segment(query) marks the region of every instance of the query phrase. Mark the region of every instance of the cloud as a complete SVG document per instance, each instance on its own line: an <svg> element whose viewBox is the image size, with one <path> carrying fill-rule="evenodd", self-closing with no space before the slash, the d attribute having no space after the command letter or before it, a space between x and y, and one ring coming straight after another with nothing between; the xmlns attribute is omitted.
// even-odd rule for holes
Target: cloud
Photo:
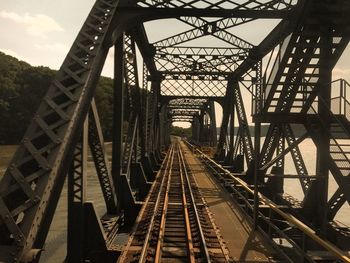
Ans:
<svg viewBox="0 0 350 263"><path fill-rule="evenodd" d="M37 14L33 16L32 16L27 13L23 16L13 12L1 11L0 12L0 18L8 19L9 20L15 23L22 25L24 25L28 34L35 36L45 37L45 33L65 31L64 30L53 18L43 14Z"/></svg>

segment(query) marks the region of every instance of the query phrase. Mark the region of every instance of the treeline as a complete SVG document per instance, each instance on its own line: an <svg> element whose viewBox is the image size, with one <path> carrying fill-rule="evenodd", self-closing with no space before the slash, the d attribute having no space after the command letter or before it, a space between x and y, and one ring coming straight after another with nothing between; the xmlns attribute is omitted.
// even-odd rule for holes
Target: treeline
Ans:
<svg viewBox="0 0 350 263"><path fill-rule="evenodd" d="M192 129L190 128L186 128L175 126L171 126L170 134L176 136L191 138L192 134Z"/></svg>
<svg viewBox="0 0 350 263"><path fill-rule="evenodd" d="M15 58L0 52L0 144L17 144L22 138L32 118L55 75L57 72L47 67L34 67L25 62L19 60ZM113 82L111 78L101 77L96 92L95 98L98 108L104 134L106 140L110 139L112 128L112 107L113 95L112 84Z"/></svg>

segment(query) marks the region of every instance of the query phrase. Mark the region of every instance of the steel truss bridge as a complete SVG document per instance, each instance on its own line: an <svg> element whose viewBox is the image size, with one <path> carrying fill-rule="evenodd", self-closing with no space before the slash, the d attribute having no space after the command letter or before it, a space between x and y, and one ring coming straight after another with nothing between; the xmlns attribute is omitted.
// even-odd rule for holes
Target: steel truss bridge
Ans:
<svg viewBox="0 0 350 263"><path fill-rule="evenodd" d="M349 262L345 252L350 250L350 229L334 220L342 208L350 208L350 87L346 80L332 80L332 71L348 45L350 34L350 2L346 0L155 0L97 0L93 7L28 128L20 145L0 182L0 262L38 262L66 179L68 187L68 221L67 262L116 262L121 252L113 243L120 230L134 224L170 143L170 129L173 122L189 122L192 128L191 149L199 155L209 171L223 181L239 202L243 202L255 226L265 233L283 253L286 249L275 240L286 240L295 251L303 256L303 262L315 262L305 253L308 249L327 252L337 258L326 262ZM114 52L114 68L113 135L111 163L108 158L94 97L96 86L110 49ZM106 208L104 217L98 216L92 203L87 200L86 177L89 150L103 195ZM240 35L239 27L258 25L261 21L267 21L274 26L255 44ZM153 40L149 33L151 27L171 20L180 26L168 30L166 38ZM315 163L312 172L306 162L303 143L311 139L315 147ZM287 180L294 180L301 186L302 198L284 194L284 185ZM221 105L223 113L220 131L217 135L215 103ZM203 154L196 146L207 145L216 148L214 159ZM294 174L285 173L285 158L290 155L296 170ZM261 123L269 125L266 137L261 134ZM329 191L330 178L337 184L335 191ZM129 124L126 132L122 127L126 120ZM128 120L124 112L126 105L129 109ZM254 126L253 132L248 128L252 122Z"/></svg>

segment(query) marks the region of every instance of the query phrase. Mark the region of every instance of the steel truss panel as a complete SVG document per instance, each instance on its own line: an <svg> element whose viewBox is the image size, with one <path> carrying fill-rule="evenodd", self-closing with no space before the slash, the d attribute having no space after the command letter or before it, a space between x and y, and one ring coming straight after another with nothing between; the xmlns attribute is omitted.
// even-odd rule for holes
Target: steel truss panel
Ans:
<svg viewBox="0 0 350 263"><path fill-rule="evenodd" d="M156 65L158 70L164 75L179 75L183 74L192 75L216 75L227 76L229 72L233 71L238 65L239 61L243 60L245 56L241 57L240 55L235 56L227 55L229 56L209 55L189 55L185 53L181 55L175 54L156 54L155 59Z"/></svg>
<svg viewBox="0 0 350 263"><path fill-rule="evenodd" d="M177 105L179 106L174 105L170 106L168 104L168 108L171 112L171 110L199 110L203 107L194 106L196 105L191 106L187 106Z"/></svg>
<svg viewBox="0 0 350 263"><path fill-rule="evenodd" d="M117 211L117 197L114 186L111 170L108 159L105 147L104 142L101 125L99 119L96 105L93 99L90 110L88 118L88 137L91 154L92 156L103 194L108 214L115 214Z"/></svg>
<svg viewBox="0 0 350 263"><path fill-rule="evenodd" d="M168 112L168 113L171 117L173 115L186 116L184 115L192 116L199 115L200 110L196 110L180 109L170 109Z"/></svg>
<svg viewBox="0 0 350 263"><path fill-rule="evenodd" d="M252 19L240 18L222 18L215 21L209 21L204 18L200 18L182 17L177 20L179 20L193 27L194 28L165 39L153 43L153 45L156 49L156 51L161 51L166 48L171 47L180 46L185 43L199 38L201 37L210 35L222 41L227 43L237 49L238 49L238 53L247 54L248 50L254 46L246 41L230 33L226 30L232 27L252 21Z"/></svg>
<svg viewBox="0 0 350 263"><path fill-rule="evenodd" d="M101 0L96 2L56 77L49 89L26 133L22 143L19 147L10 165L0 183L0 190L1 218L8 218L0 223L1 245L10 245L16 249L13 257L22 260L32 253L32 249L43 246L56 205L72 155L75 143L88 110L98 78L108 51L102 46L116 7L116 1L108 0ZM6 257L6 253L14 253L9 250L1 252L1 256Z"/></svg>
<svg viewBox="0 0 350 263"><path fill-rule="evenodd" d="M189 117L188 115L188 117L178 116L173 116L171 120L173 122L188 122L192 123L193 121L193 117Z"/></svg>
<svg viewBox="0 0 350 263"><path fill-rule="evenodd" d="M174 107L181 106L186 107L186 106L190 107L191 106L201 107L208 101L205 99L195 99L177 98L179 99L174 99L170 100L169 105L169 107Z"/></svg>
<svg viewBox="0 0 350 263"><path fill-rule="evenodd" d="M195 118L197 119L201 118L200 116L207 111L208 104L210 103L208 100L204 99L190 99L183 98L179 99L173 99L171 100L167 103L168 115L172 122L177 122L181 121L188 122L193 122Z"/></svg>
<svg viewBox="0 0 350 263"><path fill-rule="evenodd" d="M219 77L204 76L204 79L194 76L179 76L179 79L175 80L166 78L162 81L160 95L164 96L187 97L224 97L226 90L226 80Z"/></svg>
<svg viewBox="0 0 350 263"><path fill-rule="evenodd" d="M144 128L144 123L143 121L145 116L141 109L142 100L141 96L138 73L137 63L136 44L133 37L128 34L124 34L124 51L125 69L124 73L125 75L125 83L127 88L127 92L129 100L129 115L128 131L126 135L126 141L124 145L123 154L122 169L122 173L128 176L130 175L130 167L132 155L134 150L138 151L137 150L137 134L138 128L142 135ZM145 141L142 137L141 148L143 153L145 150ZM134 158L133 162L139 161ZM140 155L138 152L136 155Z"/></svg>
<svg viewBox="0 0 350 263"><path fill-rule="evenodd" d="M144 7L170 8L175 8L208 9L245 9L260 10L264 9L273 10L281 10L288 9L292 7L296 4L297 0L291 1L287 1L283 0L279 1L263 0L246 0L242 1L234 0L224 0L226 1L216 0L211 1L203 0L199 0L191 1L193 0L173 1L168 1L146 0L138 1L138 5Z"/></svg>
<svg viewBox="0 0 350 263"><path fill-rule="evenodd" d="M254 149L250 133L249 128L248 122L245 110L244 103L238 83L236 83L234 89L233 94L233 98L235 106L237 113L239 124L241 135L240 137L242 141L247 162L250 163L253 159Z"/></svg>

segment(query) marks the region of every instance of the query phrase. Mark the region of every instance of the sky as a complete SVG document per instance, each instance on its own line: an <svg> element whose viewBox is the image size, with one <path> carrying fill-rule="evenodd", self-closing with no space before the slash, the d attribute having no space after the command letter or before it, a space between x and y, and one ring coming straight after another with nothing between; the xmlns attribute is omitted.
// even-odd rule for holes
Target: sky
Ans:
<svg viewBox="0 0 350 263"><path fill-rule="evenodd" d="M53 69L58 69L62 63L74 40L85 20L95 0L61 0L57 1L47 0L0 0L0 51L16 57L29 63L35 66L43 65L48 66ZM259 21L254 24L244 26L234 29L234 33L248 40L254 44L258 44L268 32L273 25L270 21ZM177 31L181 31L187 27L175 28L176 24L171 20L167 20L166 23L148 22L146 26L151 42L161 39ZM335 68L333 72L333 79L344 78L350 81L350 48L348 47ZM105 76L112 76L113 68L113 55L111 51L106 62L104 70L102 74ZM218 116L217 126L220 125L221 116ZM208 47L216 44L208 42ZM206 40L201 39L201 44Z"/></svg>
<svg viewBox="0 0 350 263"><path fill-rule="evenodd" d="M58 69L62 63L69 49L81 27L95 0L76 0L72 1L68 0L50 1L52 0L0 0L0 50L36 66L41 65L48 66L54 69Z"/></svg>

